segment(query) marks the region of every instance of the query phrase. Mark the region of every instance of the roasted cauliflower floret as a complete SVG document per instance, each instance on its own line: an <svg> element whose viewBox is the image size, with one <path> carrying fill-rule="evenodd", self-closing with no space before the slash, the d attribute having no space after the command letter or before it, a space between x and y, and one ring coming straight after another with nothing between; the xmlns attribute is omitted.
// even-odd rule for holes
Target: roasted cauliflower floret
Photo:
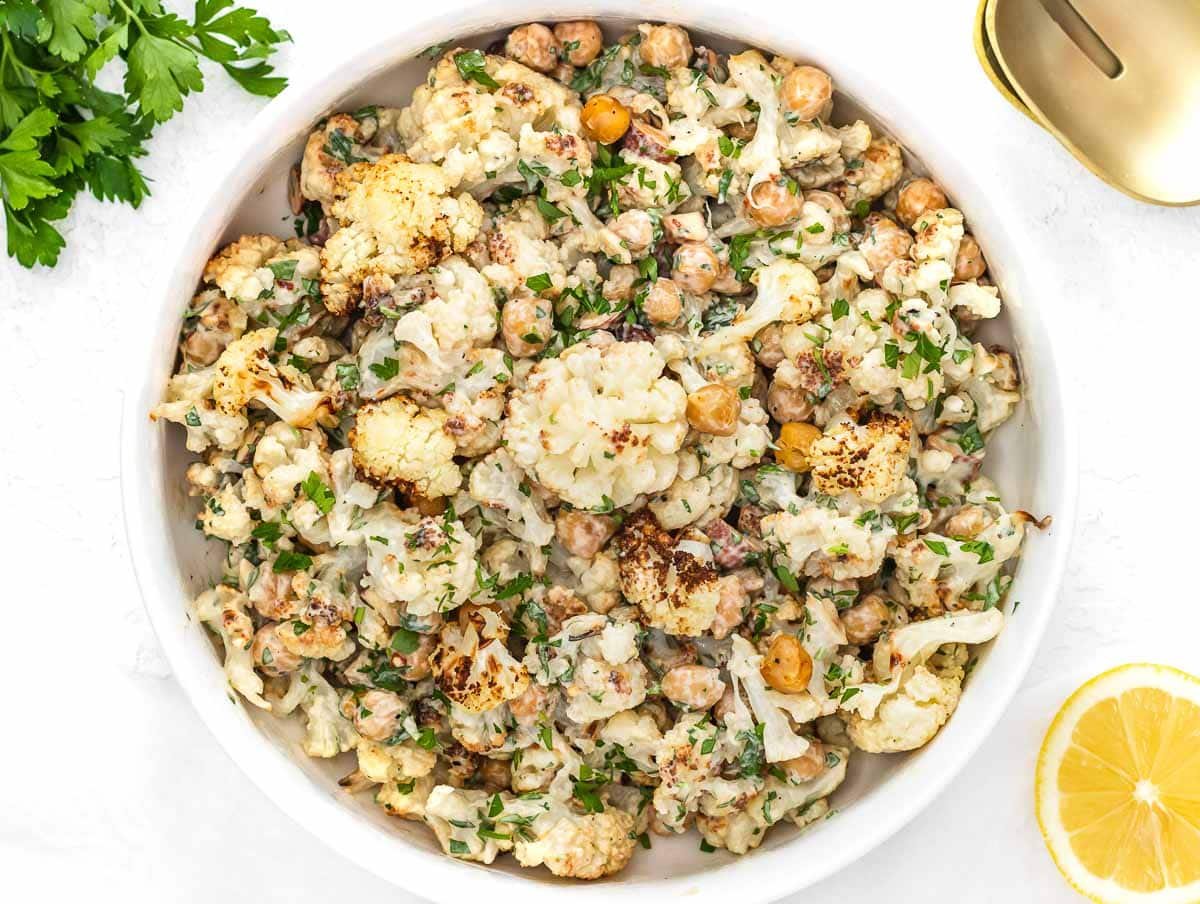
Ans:
<svg viewBox="0 0 1200 904"><path fill-rule="evenodd" d="M405 397L395 396L383 401L368 403L359 408L350 438L356 468L377 485L395 487L430 499L452 495L461 484L462 476L458 466L453 460L456 450L454 439L444 431L447 414L439 409L424 409Z"/></svg>
<svg viewBox="0 0 1200 904"><path fill-rule="evenodd" d="M501 624L499 614L494 610L484 607L478 610L487 621L482 629L471 619L465 629L456 623L448 623L443 627L439 642L431 657L431 665L438 688L459 706L471 713L485 712L521 695L529 685L529 677L523 664L512 658L504 644L507 628Z"/></svg>
<svg viewBox="0 0 1200 904"><path fill-rule="evenodd" d="M677 453L687 433L686 396L677 382L662 376L664 360L649 343L618 343L602 347L581 343L566 350L560 357L539 362L530 373L525 386L511 397L503 434L513 458L541 484L577 508L608 510L630 504L639 494L659 492L669 486L678 471Z"/></svg>
<svg viewBox="0 0 1200 904"><path fill-rule="evenodd" d="M253 658L250 652L254 637L254 627L247 610L249 602L243 594L231 587L220 585L196 597L193 607L197 617L220 637L225 650L224 669L230 685L254 705L268 710L272 706L263 698L263 682L254 670Z"/></svg>
<svg viewBox="0 0 1200 904"><path fill-rule="evenodd" d="M248 333L231 343L215 362L212 392L218 410L226 416L237 416L252 401L267 407L281 419L294 427L308 427L318 423L334 423L333 402L327 394L313 388L308 377L289 364L276 364L270 359L278 332L275 328L265 328Z"/></svg>
<svg viewBox="0 0 1200 904"><path fill-rule="evenodd" d="M702 534L677 540L661 528L648 510L642 510L627 520L617 539L622 594L640 607L647 624L675 635L698 636L711 627L716 617L720 594L718 577L707 538Z"/></svg>
<svg viewBox="0 0 1200 904"><path fill-rule="evenodd" d="M855 421L842 421L827 429L826 434L814 442L809 453L812 469L813 486L815 491L832 496L851 491L869 502L880 503L892 496L900 487L908 465L912 428L908 418L876 410Z"/></svg>
<svg viewBox="0 0 1200 904"><path fill-rule="evenodd" d="M333 199L337 176L353 163L377 159L383 153L398 150L399 140L396 130L396 121L399 111L391 108L367 107L352 114L338 113L331 116L308 136L302 158L298 187L303 197L327 204Z"/></svg>
<svg viewBox="0 0 1200 904"><path fill-rule="evenodd" d="M920 664L901 681L897 691L884 699L871 719L867 719L857 713L851 713L846 729L855 746L864 751L874 753L886 753L912 750L923 746L933 738L955 709L961 694L961 683L959 678L941 676Z"/></svg>
<svg viewBox="0 0 1200 904"><path fill-rule="evenodd" d="M620 872L630 860L637 844L633 817L614 807L608 807L602 812L579 815L564 814L533 841L517 840L513 853L520 864L527 867L545 865L555 876L585 879L597 879Z"/></svg>
<svg viewBox="0 0 1200 904"><path fill-rule="evenodd" d="M338 315L348 313L365 295L376 296L390 292L396 278L420 272L465 249L478 235L484 212L468 194L451 195L451 183L438 166L414 163L401 155L386 155L374 163L357 163L336 177L330 211L342 226L332 234L321 251L321 291L326 308Z"/></svg>

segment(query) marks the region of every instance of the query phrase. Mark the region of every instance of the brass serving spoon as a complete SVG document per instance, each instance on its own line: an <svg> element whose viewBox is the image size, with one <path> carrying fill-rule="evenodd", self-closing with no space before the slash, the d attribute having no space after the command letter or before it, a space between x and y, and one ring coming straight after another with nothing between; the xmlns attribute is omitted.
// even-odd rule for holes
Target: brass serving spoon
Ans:
<svg viewBox="0 0 1200 904"><path fill-rule="evenodd" d="M1054 134L1074 156L1108 184L1136 198L1160 205L1200 204L1200 2L1188 0L982 0L975 41L982 65L998 89L1018 108Z"/></svg>

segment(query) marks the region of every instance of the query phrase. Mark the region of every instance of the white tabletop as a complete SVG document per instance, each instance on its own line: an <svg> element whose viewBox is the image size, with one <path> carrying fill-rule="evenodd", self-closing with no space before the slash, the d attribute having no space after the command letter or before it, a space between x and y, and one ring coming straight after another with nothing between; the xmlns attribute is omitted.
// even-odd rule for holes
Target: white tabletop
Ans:
<svg viewBox="0 0 1200 904"><path fill-rule="evenodd" d="M82 196L66 226L69 244L57 269L28 272L0 258L0 361L6 422L0 433L0 557L4 564L3 637L6 713L0 744L0 868L7 900L151 902L413 900L334 854L278 811L218 748L175 684L148 625L126 555L120 509L117 442L123 377L139 350L127 347L123 324L155 302L149 294L243 127L262 106L209 68L209 90L188 100L185 112L160 129L144 166L155 194L137 211ZM1038 297L1064 314L1063 340L1080 384L1082 471L1079 529L1060 603L1023 691L990 744L926 813L876 852L803 896L803 900L876 901L883 890L889 900L1074 901L1043 849L1031 806L1032 762L1049 716L1079 679L1117 662L1147 659L1199 670L1197 593L1185 574L1197 557L1189 525L1199 499L1192 404L1197 290L1190 264L1200 246L1200 212L1148 207L1107 188L992 92L975 62L969 40L974 2L943 0L919 5L859 0L852 25L862 30L862 58L893 66L919 90L936 92L948 129L971 131L962 142L974 164L1007 190L997 198L1013 225L1047 248L1058 267ZM344 0L336 5L257 0L255 5L296 37L283 65L301 79L361 35L374 15L421 15L411 4Z"/></svg>

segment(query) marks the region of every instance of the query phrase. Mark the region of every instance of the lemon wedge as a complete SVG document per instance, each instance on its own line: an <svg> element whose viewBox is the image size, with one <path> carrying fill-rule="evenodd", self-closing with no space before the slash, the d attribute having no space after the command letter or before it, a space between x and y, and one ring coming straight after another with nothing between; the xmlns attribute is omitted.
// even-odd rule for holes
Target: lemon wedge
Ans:
<svg viewBox="0 0 1200 904"><path fill-rule="evenodd" d="M1108 671L1083 684L1063 705L1046 734L1038 758L1035 791L1037 814L1043 837L1058 868L1073 887L1096 902L1162 904L1193 904L1200 901L1200 679L1170 667L1135 663Z"/></svg>

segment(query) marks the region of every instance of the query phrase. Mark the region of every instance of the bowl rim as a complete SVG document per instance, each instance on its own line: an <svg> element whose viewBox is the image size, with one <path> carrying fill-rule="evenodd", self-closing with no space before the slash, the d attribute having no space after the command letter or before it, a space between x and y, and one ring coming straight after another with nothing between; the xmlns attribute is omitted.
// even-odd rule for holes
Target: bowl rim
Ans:
<svg viewBox="0 0 1200 904"><path fill-rule="evenodd" d="M187 604L164 537L165 498L144 475L155 472L146 403L161 394L161 382L142 356L132 356L122 414L120 462L125 531L136 580L152 625L184 693L229 757L283 812L344 857L400 887L433 900L457 900L467 893L494 893L498 883L535 904L551 904L564 889L563 884L534 881L395 841L318 789L284 753L272 746L224 695L210 692L212 662L198 659L180 631ZM160 339L168 299L190 297L201 268L238 205L244 202L280 149L305 132L341 96L374 77L413 58L429 45L525 22L594 18L603 21L671 21L761 47L808 43L812 60L825 61L812 39L780 37L779 23L752 7L730 11L714 0L567 0L563 2L509 2L499 13L494 4L471 0L448 11L416 11L369 46L340 52L293 84L251 121L196 219L197 227L174 249L169 260L183 262L164 277L152 318L132 318L134 334L143 333L149 348ZM747 903L773 900L824 879L876 847L923 811L962 770L997 724L1028 671L1053 610L1073 537L1078 495L1077 431L1069 383L1049 341L1054 312L1028 305L1016 318L1042 351L1039 391L1056 417L1056 448L1038 463L1060 462L1054 536L1041 538L1051 549L1026 615L1034 622L1015 665L999 678L999 690L973 707L971 724L958 745L906 765L907 779L895 776L879 787L872 820L864 820L851 842L798 871L791 844L758 851L715 869L673 877L570 885L572 893L597 901L624 901L645 892L706 902L726 899L732 888ZM846 96L869 103L872 112L942 179L955 186L951 193L975 212L970 219L999 220L987 201L1001 188L986 189L943 145L947 136L927 125L883 78L843 62L832 67ZM1045 269L1037 250L1010 229L999 227L1021 296L1033 296L1027 274Z"/></svg>

